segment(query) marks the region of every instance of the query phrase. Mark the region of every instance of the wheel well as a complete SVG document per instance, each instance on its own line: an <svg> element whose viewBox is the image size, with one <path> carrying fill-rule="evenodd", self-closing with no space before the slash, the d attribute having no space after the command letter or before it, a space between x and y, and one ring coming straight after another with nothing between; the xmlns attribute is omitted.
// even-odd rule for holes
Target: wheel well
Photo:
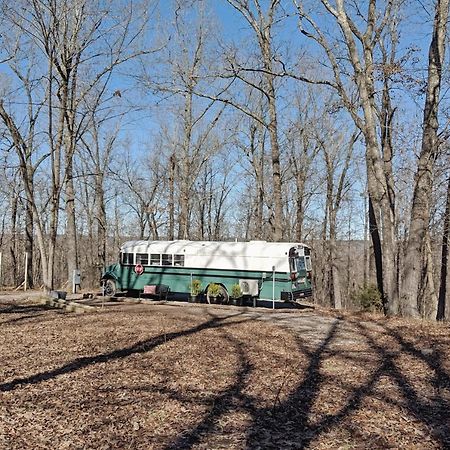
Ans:
<svg viewBox="0 0 450 450"><path fill-rule="evenodd" d="M110 274L105 274L105 275L101 277L101 281L103 282L108 280L112 280L116 282L117 282L117 277L114 276Z"/></svg>

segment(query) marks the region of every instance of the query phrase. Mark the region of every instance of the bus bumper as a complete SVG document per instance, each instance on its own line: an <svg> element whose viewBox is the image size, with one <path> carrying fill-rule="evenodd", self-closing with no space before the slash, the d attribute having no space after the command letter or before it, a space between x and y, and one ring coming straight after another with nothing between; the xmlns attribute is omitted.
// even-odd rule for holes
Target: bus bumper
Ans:
<svg viewBox="0 0 450 450"><path fill-rule="evenodd" d="M303 298L311 297L312 295L312 288L307 288L309 289L305 289L291 292L281 292L281 300L284 301L294 301Z"/></svg>

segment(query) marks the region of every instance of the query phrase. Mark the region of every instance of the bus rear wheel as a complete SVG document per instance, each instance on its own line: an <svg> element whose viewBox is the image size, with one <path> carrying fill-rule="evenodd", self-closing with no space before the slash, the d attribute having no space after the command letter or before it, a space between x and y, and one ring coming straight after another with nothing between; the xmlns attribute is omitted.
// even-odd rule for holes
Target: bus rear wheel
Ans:
<svg viewBox="0 0 450 450"><path fill-rule="evenodd" d="M112 297L116 295L116 285L115 281L111 279L107 279L104 284L104 295L111 297Z"/></svg>

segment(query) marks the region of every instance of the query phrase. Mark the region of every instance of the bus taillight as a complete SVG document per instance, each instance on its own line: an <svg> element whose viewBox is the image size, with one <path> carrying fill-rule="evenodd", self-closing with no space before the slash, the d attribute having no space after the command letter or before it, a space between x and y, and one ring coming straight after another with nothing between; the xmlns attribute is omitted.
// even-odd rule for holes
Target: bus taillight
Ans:
<svg viewBox="0 0 450 450"><path fill-rule="evenodd" d="M295 281L297 278L297 274L296 272L292 272L290 275L290 279L293 281Z"/></svg>
<svg viewBox="0 0 450 450"><path fill-rule="evenodd" d="M312 272L310 271L308 271L307 274L307 279L311 280L312 276Z"/></svg>

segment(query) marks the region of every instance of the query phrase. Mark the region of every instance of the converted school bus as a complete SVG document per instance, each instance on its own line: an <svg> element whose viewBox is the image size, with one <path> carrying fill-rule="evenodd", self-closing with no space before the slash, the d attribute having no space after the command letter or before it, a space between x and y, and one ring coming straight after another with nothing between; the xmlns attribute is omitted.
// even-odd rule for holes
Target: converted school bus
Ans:
<svg viewBox="0 0 450 450"><path fill-rule="evenodd" d="M193 294L192 286L200 287L200 294L204 294L210 303L212 285L219 286L221 303L227 303L234 286L238 285L244 298L278 301L291 301L312 295L310 247L301 243L278 243L262 241L238 242L189 241L185 240L165 241L140 241L128 241L122 245L118 262L107 267L102 276L102 282L105 295L113 296L119 291L152 293L169 292L176 294Z"/></svg>

